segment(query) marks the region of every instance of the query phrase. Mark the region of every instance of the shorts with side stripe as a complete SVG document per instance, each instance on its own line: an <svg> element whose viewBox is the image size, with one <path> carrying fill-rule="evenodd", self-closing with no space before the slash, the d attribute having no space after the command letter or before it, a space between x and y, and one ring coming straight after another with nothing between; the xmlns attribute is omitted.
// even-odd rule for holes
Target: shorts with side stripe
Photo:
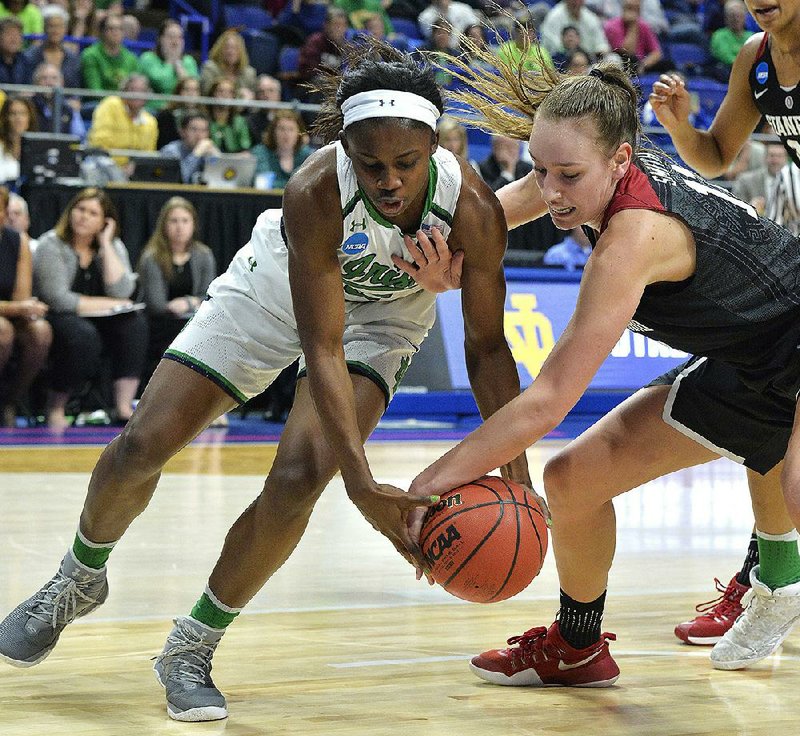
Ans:
<svg viewBox="0 0 800 736"><path fill-rule="evenodd" d="M164 356L188 366L216 383L240 404L264 391L286 367L301 357L301 373L305 369L299 337L289 303L261 304L253 298L253 291L239 286L231 278L229 273L216 280L209 289L209 297L167 350ZM421 291L388 303L364 302L345 302L344 354L350 372L365 375L376 383L383 392L388 405L413 356L417 352L435 317L435 296L427 292Z"/></svg>
<svg viewBox="0 0 800 736"><path fill-rule="evenodd" d="M774 382L763 383L757 386L745 381L740 373L728 363L710 358L695 357L653 380L648 386L669 385L670 389L662 415L665 422L705 447L764 475L785 457L792 430L796 404L796 391L785 384L782 389L776 389ZM797 372L792 366L791 374L795 381Z"/></svg>

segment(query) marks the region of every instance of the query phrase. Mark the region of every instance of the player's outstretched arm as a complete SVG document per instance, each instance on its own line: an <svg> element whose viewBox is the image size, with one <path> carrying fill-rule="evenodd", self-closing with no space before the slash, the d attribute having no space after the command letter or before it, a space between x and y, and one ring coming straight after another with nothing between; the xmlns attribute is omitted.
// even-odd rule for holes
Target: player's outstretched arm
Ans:
<svg viewBox="0 0 800 736"><path fill-rule="evenodd" d="M397 268L411 276L422 288L433 293L439 293L460 288L464 253L461 251L451 252L444 237L437 228L432 228L430 236L421 230L416 233L416 241L406 234L404 238L405 246L414 261L410 263L393 254L391 259Z"/></svg>
<svg viewBox="0 0 800 736"><path fill-rule="evenodd" d="M760 120L760 115L753 101L748 79L748 74L763 34L755 34L743 46L734 62L730 77L728 90L708 131L697 130L689 121L691 101L689 93L682 79L675 74L663 74L654 84L649 99L657 119L669 133L678 153L685 162L706 177L712 178L720 175L727 170Z"/></svg>
<svg viewBox="0 0 800 736"><path fill-rule="evenodd" d="M412 564L422 564L422 558L412 544L408 531L407 516L415 508L436 502L428 498L420 499L391 486L380 486L374 480L365 455L351 379L345 362L342 338L345 325L345 305L337 250L342 238L342 222L337 191L335 167L321 156L294 176L285 190L283 214L289 254L289 275L295 315L300 339L307 363L309 386L324 434L336 457L349 497L373 526L388 538ZM315 212L315 217L308 218L309 211Z"/></svg>

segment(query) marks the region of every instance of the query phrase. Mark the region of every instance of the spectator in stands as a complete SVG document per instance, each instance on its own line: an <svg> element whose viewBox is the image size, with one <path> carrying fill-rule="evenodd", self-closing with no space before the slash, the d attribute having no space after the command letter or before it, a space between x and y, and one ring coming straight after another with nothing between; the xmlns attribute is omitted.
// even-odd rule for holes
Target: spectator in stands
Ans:
<svg viewBox="0 0 800 736"><path fill-rule="evenodd" d="M142 385L148 381L163 353L202 303L209 285L217 274L214 256L210 248L197 240L198 218L194 206L182 197L172 197L164 205L159 215L154 232L145 247L138 265L139 281L139 300L145 304L150 328L147 356Z"/></svg>
<svg viewBox="0 0 800 736"><path fill-rule="evenodd" d="M57 5L46 5L42 11L45 38L42 44L32 46L25 52L26 60L30 69L35 71L42 63L46 62L57 67L63 77L63 86L70 88L83 88L83 80L79 55L65 46L64 41L69 16L63 8Z"/></svg>
<svg viewBox="0 0 800 736"><path fill-rule="evenodd" d="M457 0L432 0L431 5L421 12L418 18L418 25L425 39L431 39L434 23L438 24L439 19L443 18L451 30L450 45L455 47L459 46L459 35L469 26L480 22L480 18L472 7Z"/></svg>
<svg viewBox="0 0 800 736"><path fill-rule="evenodd" d="M663 8L660 0L641 0L641 17L656 35L660 37L666 34L670 25ZM602 20L607 20L620 17L623 12L623 0L587 0L586 7L591 10ZM675 0L667 0L671 8Z"/></svg>
<svg viewBox="0 0 800 736"><path fill-rule="evenodd" d="M725 26L713 32L710 41L710 52L713 58L724 66L724 81L727 81L732 64L747 39L754 33L745 29L745 23L747 12L746 4L740 0L726 0L724 7L724 18Z"/></svg>
<svg viewBox="0 0 800 736"><path fill-rule="evenodd" d="M346 35L348 28L347 14L339 8L329 7L327 13L325 23L322 31L310 35L301 48L299 58L299 72L298 77L301 82L309 82L313 80L321 64L336 69L340 68L342 61L341 47L346 43ZM308 101L314 101L314 96L300 89L298 93Z"/></svg>
<svg viewBox="0 0 800 736"><path fill-rule="evenodd" d="M564 26L573 26L578 29L583 49L596 57L602 56L609 52L610 48L600 20L593 12L584 7L584 0L562 0L547 13L540 29L541 41L543 45L551 54L565 51L562 42L561 34Z"/></svg>
<svg viewBox="0 0 800 736"><path fill-rule="evenodd" d="M788 161L788 156L782 143L767 143L764 165L753 170L741 172L733 182L732 193L740 199L752 205L760 215L764 215L768 210L768 204L777 199L778 191L782 180L781 173Z"/></svg>
<svg viewBox="0 0 800 736"><path fill-rule="evenodd" d="M249 100L253 98L256 79L255 69L249 64L249 59L242 36L236 29L226 29L212 46L208 59L203 66L201 72L201 89L204 95L213 96L212 89L217 81L224 78L233 80L235 95Z"/></svg>
<svg viewBox="0 0 800 736"><path fill-rule="evenodd" d="M111 360L116 423L124 423L132 415L132 405L143 368L147 345L147 323L143 311L131 310L136 281L126 247L117 235L117 215L112 201L103 190L93 187L82 190L70 201L54 228L40 236L34 259L34 293L49 306L48 318L53 330L51 362L57 369L52 371L46 411L48 427L61 429L67 426L66 409L69 398L98 372L101 354L106 353Z"/></svg>
<svg viewBox="0 0 800 736"><path fill-rule="evenodd" d="M511 31L512 39L500 45L497 51L498 57L508 63L519 64L524 60L524 69L529 71L540 69L543 63L549 65L553 64L548 50L536 43L537 31L530 13L527 8L514 14L515 20Z"/></svg>
<svg viewBox="0 0 800 736"><path fill-rule="evenodd" d="M349 24L351 27L359 30L364 28L366 19L372 15L377 14L379 15L383 24L384 35L388 37L395 31L392 24L386 8L391 6L391 1L381 0L334 0L333 5L345 11L347 15Z"/></svg>
<svg viewBox="0 0 800 736"><path fill-rule="evenodd" d="M138 68L138 59L134 54L122 45L122 24L119 16L105 16L99 23L99 40L81 52L81 62L84 81L87 88L95 90L116 91L120 89L120 83Z"/></svg>
<svg viewBox="0 0 800 736"><path fill-rule="evenodd" d="M641 0L622 0L622 16L605 21L604 30L610 46L623 60L632 74L640 75L656 71L666 70L663 63L663 54L657 36L640 16L641 8Z"/></svg>
<svg viewBox="0 0 800 736"><path fill-rule="evenodd" d="M470 164L474 169L480 173L480 169L478 163L469 156L467 130L459 121L445 114L440 117L437 127L437 131L439 138L439 146L459 156Z"/></svg>
<svg viewBox="0 0 800 736"><path fill-rule="evenodd" d="M366 13L363 17L363 21L360 31L353 40L354 44L368 37L378 40L381 40L399 50L405 52L409 51L409 46L408 39L405 35L392 32L387 35L385 29L382 17L376 13Z"/></svg>
<svg viewBox="0 0 800 736"><path fill-rule="evenodd" d="M553 65L560 70L565 70L567 65L568 59L575 50L583 50L581 44L580 33L575 26L568 25L563 28L561 32L561 43L563 50L552 54Z"/></svg>
<svg viewBox="0 0 800 736"><path fill-rule="evenodd" d="M180 139L167 144L158 151L164 156L180 159L181 178L184 183L198 183L208 156L217 156L221 153L210 137L210 123L208 117L200 110L187 109L183 113L180 125Z"/></svg>
<svg viewBox="0 0 800 736"><path fill-rule="evenodd" d="M94 0L94 4L97 10L98 21L103 19L105 17L122 17L124 10L123 0Z"/></svg>
<svg viewBox="0 0 800 736"><path fill-rule="evenodd" d="M8 190L0 187L0 427L15 427L17 406L24 398L30 385L45 365L52 338L52 333L49 323L43 319L48 309L46 304L32 297L32 261L27 236L6 226L6 209L9 199ZM5 375L12 353L16 348L16 362L13 371Z"/></svg>
<svg viewBox="0 0 800 736"><path fill-rule="evenodd" d="M301 43L303 39L323 29L330 0L289 0L285 2L281 0L266 0L267 10L271 5L276 7L280 4L281 10L272 10L276 25L294 30L297 35L295 40Z"/></svg>
<svg viewBox="0 0 800 736"><path fill-rule="evenodd" d="M444 18L439 18L432 26L429 40L419 50L428 53L430 57L443 64L444 68L440 66L435 66L435 78L438 85L446 89L451 87L454 82L454 76L448 71L449 57L460 55L459 46L452 46L452 40L453 36L449 25Z"/></svg>
<svg viewBox="0 0 800 736"><path fill-rule="evenodd" d="M127 13L120 16L123 32L123 42L134 42L138 41L141 33L141 23L135 15Z"/></svg>
<svg viewBox="0 0 800 736"><path fill-rule="evenodd" d="M281 81L267 74L261 74L257 79L255 91L255 99L262 102L281 102ZM252 141L260 140L275 112L275 108L259 108L251 111L246 118Z"/></svg>
<svg viewBox="0 0 800 736"><path fill-rule="evenodd" d="M578 75L588 73L591 67L592 61L590 56L582 49L574 49L567 57L564 68L564 73L568 75Z"/></svg>
<svg viewBox="0 0 800 736"><path fill-rule="evenodd" d="M252 144L247 123L244 117L237 112L237 108L227 105L209 104L208 109L209 117L211 121L211 138L220 151L227 153L236 153L249 150ZM235 99L235 89L234 82L227 78L220 78L214 83L209 91L209 97L229 101Z"/></svg>
<svg viewBox="0 0 800 736"><path fill-rule="evenodd" d="M294 110L282 109L276 111L274 116L263 136L263 143L255 146L251 151L256 159L256 177L262 174L267 174L267 182L264 188L275 189L283 189L291 176L313 152L312 148L305 144L305 128L302 118Z"/></svg>
<svg viewBox="0 0 800 736"><path fill-rule="evenodd" d="M23 46L22 23L14 17L8 17L0 20L0 84L29 84L31 80L31 70L25 56L22 51Z"/></svg>
<svg viewBox="0 0 800 736"><path fill-rule="evenodd" d="M88 136L88 142L92 145L107 149L126 149L148 151L156 151L158 128L155 118L144 107L146 101L144 97L122 98L114 94L104 98L95 109L92 119L92 123ZM122 83L120 90L124 92L145 94L150 91L149 82L145 76L137 73L132 73Z"/></svg>
<svg viewBox="0 0 800 736"><path fill-rule="evenodd" d="M479 164L479 173L492 190L496 191L507 184L522 178L531 172L533 168L532 164L521 158L521 143L517 140L501 136L492 136L491 154ZM548 215L510 230L508 234L508 248L512 250L537 252L539 259L545 251L559 239L559 234Z"/></svg>
<svg viewBox="0 0 800 736"><path fill-rule="evenodd" d="M39 241L29 236L30 219L29 210L26 200L18 194L11 192L9 195L8 204L6 209L7 225L14 230L27 237L29 246L32 253L34 252Z"/></svg>
<svg viewBox="0 0 800 736"><path fill-rule="evenodd" d="M0 110L0 183L14 183L18 180L20 173L19 163L21 150L22 134L29 131L37 131L36 113L32 103L29 98L11 96L7 96Z"/></svg>
<svg viewBox="0 0 800 736"><path fill-rule="evenodd" d="M195 103L169 102L156 116L158 131L157 148L161 148L165 145L180 138L179 133L182 115L187 108L196 108ZM173 92L174 95L185 97L197 97L201 95L199 78L188 77L178 82Z"/></svg>
<svg viewBox="0 0 800 736"><path fill-rule="evenodd" d="M558 266L570 271L584 267L592 251L591 243L581 227L576 227L569 231L568 235L559 243L550 247L543 256L542 263L547 266Z"/></svg>
<svg viewBox="0 0 800 736"><path fill-rule="evenodd" d="M33 75L33 84L47 88L48 92L38 92L32 98L36 114L37 126L39 130L76 135L82 142L86 136L86 127L80 112L80 101L76 98L64 99L59 118L55 120L54 96L52 91L56 88L63 88L65 84L60 70L53 64L45 62L38 65Z"/></svg>
<svg viewBox="0 0 800 736"><path fill-rule="evenodd" d="M94 0L70 0L68 10L70 19L68 26L68 35L74 38L80 38L96 36L98 33L98 26L99 20ZM81 50L76 46L75 51Z"/></svg>
<svg viewBox="0 0 800 736"><path fill-rule="evenodd" d="M189 77L198 77L198 68L195 59L190 55L185 53L185 44L183 28L175 19L167 19L160 25L155 50L143 52L139 58L139 71L147 77L153 92L160 94L173 94L178 82ZM164 107L164 103L152 102L147 105L151 111L156 112Z"/></svg>
<svg viewBox="0 0 800 736"><path fill-rule="evenodd" d="M4 0L0 5L0 18L13 17L20 21L22 28L22 32L26 35L43 33L43 22L41 10L37 5L26 0Z"/></svg>

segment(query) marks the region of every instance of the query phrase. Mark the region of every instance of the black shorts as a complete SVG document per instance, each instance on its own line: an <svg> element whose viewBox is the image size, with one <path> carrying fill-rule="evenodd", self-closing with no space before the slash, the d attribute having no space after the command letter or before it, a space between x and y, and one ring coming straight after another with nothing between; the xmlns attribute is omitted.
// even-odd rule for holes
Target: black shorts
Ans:
<svg viewBox="0 0 800 736"><path fill-rule="evenodd" d="M782 371L777 382L751 382L728 363L710 358L694 358L653 380L648 386L665 385L671 386L663 411L663 420L685 435L722 456L727 457L762 474L766 473L782 460L786 452L793 425L797 398L793 380Z"/></svg>

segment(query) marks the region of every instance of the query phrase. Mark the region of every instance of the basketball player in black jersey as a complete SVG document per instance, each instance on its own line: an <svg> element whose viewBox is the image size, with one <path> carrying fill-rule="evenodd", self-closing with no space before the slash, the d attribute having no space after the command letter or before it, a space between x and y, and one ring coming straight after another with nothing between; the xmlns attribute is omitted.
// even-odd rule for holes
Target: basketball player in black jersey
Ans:
<svg viewBox="0 0 800 736"><path fill-rule="evenodd" d="M614 497L653 479L724 456L739 461L755 473L783 482L781 495L770 494L773 484L754 487L753 505L758 527L782 553L764 555L752 574L753 601L712 650L711 661L719 669L741 669L773 653L800 617L800 562L794 530L800 518L800 431L794 431L800 375L800 240L725 191L656 152L640 152L636 93L626 73L608 62L582 76L564 77L548 65L529 75L486 52L478 54L487 64L477 73L452 58L467 85L453 97L475 110L485 131L528 140L534 171L498 192L510 228L548 213L561 230L582 226L593 243L574 314L532 385L413 481L411 492L422 495L452 488L504 464L556 427L582 394L627 327L695 355L678 375L668 373L634 394L550 459L544 470L544 486L552 514L552 540L561 589L559 617L550 627L537 627L509 640L510 647L475 656L471 668L480 678L501 685L608 686L620 675L601 630L608 575L615 549ZM413 519L412 537L418 533L419 520Z"/></svg>
<svg viewBox="0 0 800 736"><path fill-rule="evenodd" d="M746 0L749 10L764 32L755 34L743 46L732 66L728 91L710 128L706 131L696 130L688 121L690 98L682 80L675 75L662 75L654 85L649 99L658 120L668 131L679 154L685 162L707 177L717 177L728 168L763 116L781 140L793 162L800 167L800 0ZM721 597L697 608L700 616L677 625L676 636L691 644L715 644L741 612L741 598L749 588L749 572L758 561L758 537L755 529L744 563L725 588L716 580ZM778 492L779 477L759 476L748 470L749 485L773 484L773 494Z"/></svg>

